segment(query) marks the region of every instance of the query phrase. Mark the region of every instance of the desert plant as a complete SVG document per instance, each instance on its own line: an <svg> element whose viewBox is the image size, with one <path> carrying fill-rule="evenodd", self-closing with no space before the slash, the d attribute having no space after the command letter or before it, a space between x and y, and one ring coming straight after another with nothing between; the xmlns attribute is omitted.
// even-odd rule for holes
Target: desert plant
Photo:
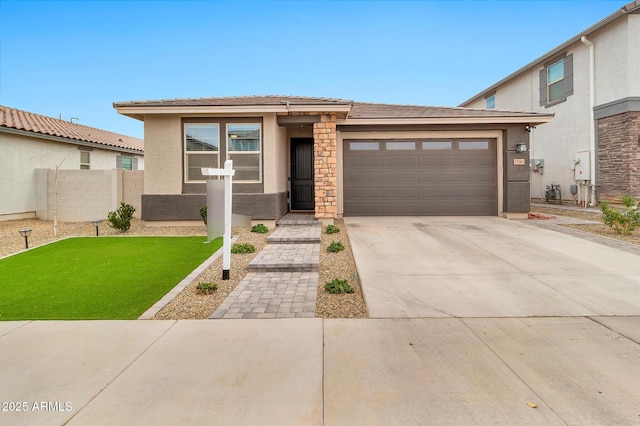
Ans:
<svg viewBox="0 0 640 426"><path fill-rule="evenodd" d="M252 227L251 232L260 233L265 234L263 233L268 233L269 231L268 227L261 223L259 224L257 224Z"/></svg>
<svg viewBox="0 0 640 426"><path fill-rule="evenodd" d="M201 294L207 295L212 293L218 289L218 284L211 282L200 282L196 287L197 292Z"/></svg>
<svg viewBox="0 0 640 426"><path fill-rule="evenodd" d="M254 253L256 250L255 246L249 243L237 243L233 245L231 249L231 253L235 254L239 254Z"/></svg>
<svg viewBox="0 0 640 426"><path fill-rule="evenodd" d="M108 213L108 225L113 228L123 233L129 230L131 225L131 221L134 213L136 209L132 206L123 202L122 202L119 208L115 212L113 211Z"/></svg>
<svg viewBox="0 0 640 426"><path fill-rule="evenodd" d="M349 293L353 293L354 289L350 285L347 280L341 280L337 278L333 280L325 283L325 290L330 293L335 294Z"/></svg>
<svg viewBox="0 0 640 426"><path fill-rule="evenodd" d="M603 201L601 205L602 217L602 221L616 232L622 234L630 234L634 229L640 225L640 201L630 196L622 197L622 202L626 209L622 210L611 207L607 201Z"/></svg>
<svg viewBox="0 0 640 426"><path fill-rule="evenodd" d="M334 225L330 224L326 226L325 230L326 234L334 234L340 232L340 229Z"/></svg>
<svg viewBox="0 0 640 426"><path fill-rule="evenodd" d="M206 224L207 226L207 206L205 205L206 206L202 206L199 211L200 212L200 216L203 218L205 226Z"/></svg>
<svg viewBox="0 0 640 426"><path fill-rule="evenodd" d="M332 241L327 248L327 252L335 252L333 253L339 252L345 249L345 248L342 242L338 241Z"/></svg>

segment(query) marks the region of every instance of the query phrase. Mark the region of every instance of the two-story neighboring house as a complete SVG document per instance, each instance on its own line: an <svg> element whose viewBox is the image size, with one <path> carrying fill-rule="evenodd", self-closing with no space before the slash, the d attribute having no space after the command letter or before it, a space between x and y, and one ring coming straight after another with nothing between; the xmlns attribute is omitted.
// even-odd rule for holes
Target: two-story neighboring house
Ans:
<svg viewBox="0 0 640 426"><path fill-rule="evenodd" d="M544 126L532 128L530 137L531 193L533 198L547 198L547 186L560 185L563 200L572 199L585 205L594 205L598 199L619 200L622 195L640 196L640 0L628 4L589 28L461 104L462 107L507 110L522 110L553 113L555 118Z"/></svg>

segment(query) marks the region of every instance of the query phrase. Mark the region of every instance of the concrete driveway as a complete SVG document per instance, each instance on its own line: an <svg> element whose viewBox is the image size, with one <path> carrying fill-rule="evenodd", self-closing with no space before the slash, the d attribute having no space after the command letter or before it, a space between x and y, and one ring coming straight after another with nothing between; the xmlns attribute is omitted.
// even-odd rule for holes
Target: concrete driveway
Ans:
<svg viewBox="0 0 640 426"><path fill-rule="evenodd" d="M512 221L495 217L385 217L381 218L345 218L371 318L407 318L450 317L467 318L640 315L640 257L596 243L532 225L525 221Z"/></svg>

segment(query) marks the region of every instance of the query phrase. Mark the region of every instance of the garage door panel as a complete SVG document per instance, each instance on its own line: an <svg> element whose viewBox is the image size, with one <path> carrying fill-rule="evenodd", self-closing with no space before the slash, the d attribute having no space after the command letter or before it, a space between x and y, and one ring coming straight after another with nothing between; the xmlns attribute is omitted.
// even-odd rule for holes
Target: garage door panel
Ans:
<svg viewBox="0 0 640 426"><path fill-rule="evenodd" d="M439 140L419 140L414 143L404 141L396 147L391 141L379 141L380 150L350 150L351 144L345 140L344 161L344 214L348 216L367 215L497 215L497 157L495 140L487 141L452 140L448 142ZM414 150L401 149L410 143Z"/></svg>
<svg viewBox="0 0 640 426"><path fill-rule="evenodd" d="M382 163L384 167L409 167L414 168L418 166L418 159L414 156L415 157L399 156L390 156L383 159Z"/></svg>
<svg viewBox="0 0 640 426"><path fill-rule="evenodd" d="M466 167L466 166L471 167L477 167L492 168L495 162L495 158L488 156L464 156L460 157L456 157L455 166Z"/></svg>
<svg viewBox="0 0 640 426"><path fill-rule="evenodd" d="M409 200L417 200L418 196L418 187L385 187L382 191L382 198L385 200L396 200L400 199Z"/></svg>
<svg viewBox="0 0 640 426"><path fill-rule="evenodd" d="M418 203L384 203L382 206L382 215L419 215Z"/></svg>
<svg viewBox="0 0 640 426"><path fill-rule="evenodd" d="M367 187L360 187L358 188L351 188L346 191L347 197L354 200L382 200L382 189L378 187L377 188Z"/></svg>
<svg viewBox="0 0 640 426"><path fill-rule="evenodd" d="M347 172L347 178L348 182L353 183L382 183L382 176L380 172L369 171L355 170Z"/></svg>
<svg viewBox="0 0 640 426"><path fill-rule="evenodd" d="M393 183L416 184L418 181L418 171L383 171L382 178L383 182Z"/></svg>
<svg viewBox="0 0 640 426"><path fill-rule="evenodd" d="M451 167L455 166L456 158L452 156L444 156L424 157L424 156L419 158L419 167L436 167L440 168L447 167Z"/></svg>
<svg viewBox="0 0 640 426"><path fill-rule="evenodd" d="M348 210L345 209L345 214L355 216L378 216L382 215L381 204L379 203L353 203L348 206Z"/></svg>
<svg viewBox="0 0 640 426"><path fill-rule="evenodd" d="M362 156L348 157L347 167L352 169L361 168L366 169L373 168L377 169L381 167L382 163L382 158L378 156L360 155Z"/></svg>

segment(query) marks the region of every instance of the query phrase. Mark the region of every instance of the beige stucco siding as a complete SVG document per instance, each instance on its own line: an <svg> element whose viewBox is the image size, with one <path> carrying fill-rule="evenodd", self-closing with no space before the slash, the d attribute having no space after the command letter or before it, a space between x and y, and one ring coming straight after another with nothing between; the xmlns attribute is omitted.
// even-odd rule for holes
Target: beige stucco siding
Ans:
<svg viewBox="0 0 640 426"><path fill-rule="evenodd" d="M85 172L80 170L80 151L77 145L45 140L24 135L5 133L0 133L0 198L0 217L10 215L34 215L37 208L36 201L36 176L35 169L55 169L59 163L61 170L76 170L80 173ZM116 168L116 157L122 154L115 151L93 148L90 152L90 170L112 170ZM142 157L138 156L139 166L143 166Z"/></svg>
<svg viewBox="0 0 640 426"><path fill-rule="evenodd" d="M181 120L179 116L158 116L146 115L144 121L145 157L148 161L145 169L144 194L182 194L183 170L182 164L183 160Z"/></svg>
<svg viewBox="0 0 640 426"><path fill-rule="evenodd" d="M632 14L627 17L628 21L627 35L628 45L628 66L629 70L628 75L628 96L640 96L640 14Z"/></svg>
<svg viewBox="0 0 640 426"><path fill-rule="evenodd" d="M284 168L283 153L286 157L286 130L283 137L283 130L277 123L277 117L275 113L271 113L263 115L263 167L264 193L273 193L285 191L286 185L286 172ZM282 183L284 174L285 184L284 189Z"/></svg>
<svg viewBox="0 0 640 426"><path fill-rule="evenodd" d="M631 41L628 37L627 24L627 19L624 17L588 36L588 39L595 44L596 75L596 106L620 99L628 96L628 84L630 80L629 69L629 45ZM588 73L588 62L583 69ZM640 39L636 39L635 44L640 43ZM635 79L640 77L636 74Z"/></svg>

